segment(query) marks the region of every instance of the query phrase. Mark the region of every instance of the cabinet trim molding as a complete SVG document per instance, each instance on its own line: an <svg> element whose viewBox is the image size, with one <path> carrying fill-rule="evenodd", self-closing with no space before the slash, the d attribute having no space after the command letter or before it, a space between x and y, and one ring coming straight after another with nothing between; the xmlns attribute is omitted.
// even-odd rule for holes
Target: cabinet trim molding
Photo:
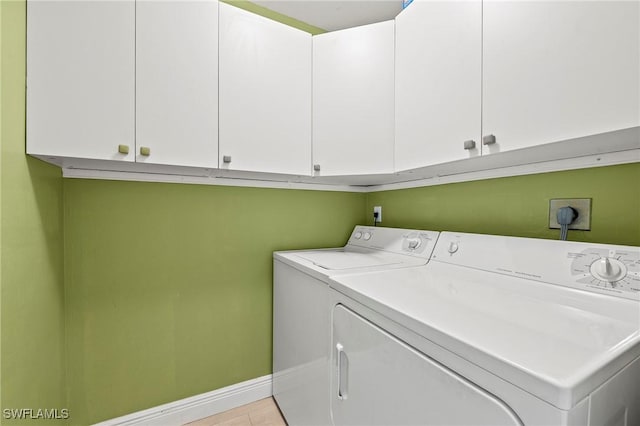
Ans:
<svg viewBox="0 0 640 426"><path fill-rule="evenodd" d="M220 169L137 163L122 161L103 160L33 155L62 169L63 177L97 179L213 185L356 192L370 192L418 187L513 176L623 164L640 162L640 127L625 129L538 146L434 165L395 173L339 176L307 176Z"/></svg>

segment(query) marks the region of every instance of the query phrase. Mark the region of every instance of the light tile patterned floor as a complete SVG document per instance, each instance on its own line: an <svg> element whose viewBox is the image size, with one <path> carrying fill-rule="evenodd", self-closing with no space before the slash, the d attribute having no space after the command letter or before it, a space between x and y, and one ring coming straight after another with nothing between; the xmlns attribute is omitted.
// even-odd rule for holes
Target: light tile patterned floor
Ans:
<svg viewBox="0 0 640 426"><path fill-rule="evenodd" d="M188 424L188 426L283 426L287 426L274 400L270 397L223 412L209 417L204 418Z"/></svg>

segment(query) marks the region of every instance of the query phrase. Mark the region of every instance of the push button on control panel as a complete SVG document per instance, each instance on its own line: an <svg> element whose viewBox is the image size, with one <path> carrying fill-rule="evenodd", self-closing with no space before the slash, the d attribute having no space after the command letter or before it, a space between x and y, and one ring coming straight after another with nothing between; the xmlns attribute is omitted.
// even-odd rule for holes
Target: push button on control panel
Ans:
<svg viewBox="0 0 640 426"><path fill-rule="evenodd" d="M354 236L355 239L360 239L362 236L362 232L359 231L355 233Z"/></svg>
<svg viewBox="0 0 640 426"><path fill-rule="evenodd" d="M373 235L369 232L365 232L363 236L363 239L366 241L370 240L372 236Z"/></svg>

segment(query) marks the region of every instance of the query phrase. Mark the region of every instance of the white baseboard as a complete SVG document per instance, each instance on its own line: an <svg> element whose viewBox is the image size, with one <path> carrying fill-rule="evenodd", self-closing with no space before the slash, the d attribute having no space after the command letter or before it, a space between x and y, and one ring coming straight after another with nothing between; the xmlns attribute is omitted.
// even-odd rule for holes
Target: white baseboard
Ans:
<svg viewBox="0 0 640 426"><path fill-rule="evenodd" d="M138 426L181 425L268 397L272 396L272 375L267 375L239 383L216 390L158 406L95 424L99 426L116 426L134 425Z"/></svg>

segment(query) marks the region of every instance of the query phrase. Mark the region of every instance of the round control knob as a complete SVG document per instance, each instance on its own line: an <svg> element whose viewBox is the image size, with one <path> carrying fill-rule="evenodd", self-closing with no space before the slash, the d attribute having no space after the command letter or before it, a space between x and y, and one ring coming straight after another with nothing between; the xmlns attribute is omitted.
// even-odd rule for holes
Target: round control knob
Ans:
<svg viewBox="0 0 640 426"><path fill-rule="evenodd" d="M417 238L413 239L409 239L408 242L408 248L414 250L418 248L421 244L421 240Z"/></svg>
<svg viewBox="0 0 640 426"><path fill-rule="evenodd" d="M356 239L360 239L362 236L362 232L357 232L354 234L354 238Z"/></svg>
<svg viewBox="0 0 640 426"><path fill-rule="evenodd" d="M457 252L459 247L457 243L453 242L451 242L447 250L450 254Z"/></svg>
<svg viewBox="0 0 640 426"><path fill-rule="evenodd" d="M591 274L597 279L608 282L613 282L618 281L625 277L627 272L626 267L622 262L614 258L605 257L595 261L591 264L590 269Z"/></svg>
<svg viewBox="0 0 640 426"><path fill-rule="evenodd" d="M363 238L368 241L370 238L371 240L372 234L368 232L365 232Z"/></svg>

